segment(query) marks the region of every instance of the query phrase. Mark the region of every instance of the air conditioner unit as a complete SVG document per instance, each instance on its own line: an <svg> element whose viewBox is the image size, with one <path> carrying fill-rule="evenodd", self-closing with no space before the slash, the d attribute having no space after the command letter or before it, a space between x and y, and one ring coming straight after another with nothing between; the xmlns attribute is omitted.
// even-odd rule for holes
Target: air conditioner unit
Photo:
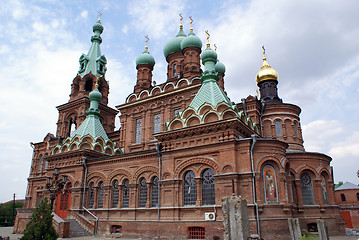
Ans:
<svg viewBox="0 0 359 240"><path fill-rule="evenodd" d="M208 221L215 221L216 219L216 214L213 212L209 212L205 213L205 220Z"/></svg>

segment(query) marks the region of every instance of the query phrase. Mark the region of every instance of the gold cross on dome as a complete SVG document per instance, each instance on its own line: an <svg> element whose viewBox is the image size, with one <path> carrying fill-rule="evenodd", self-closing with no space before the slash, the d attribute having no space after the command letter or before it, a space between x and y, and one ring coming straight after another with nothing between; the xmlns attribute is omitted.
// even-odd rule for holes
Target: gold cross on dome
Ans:
<svg viewBox="0 0 359 240"><path fill-rule="evenodd" d="M263 52L263 57L265 57L265 49L264 45L262 46Z"/></svg>
<svg viewBox="0 0 359 240"><path fill-rule="evenodd" d="M217 49L217 48L216 44L214 44L215 52Z"/></svg>
<svg viewBox="0 0 359 240"><path fill-rule="evenodd" d="M146 41L145 39L146 45L147 48L148 46L148 44L149 38L147 34L145 37Z"/></svg>
<svg viewBox="0 0 359 240"><path fill-rule="evenodd" d="M205 32L207 35L207 44L209 44L209 41L210 35L207 29Z"/></svg>
<svg viewBox="0 0 359 240"><path fill-rule="evenodd" d="M101 19L102 14L101 11L98 11L98 21L102 20Z"/></svg>
<svg viewBox="0 0 359 240"><path fill-rule="evenodd" d="M192 25L193 21L193 20L191 16L189 17L190 21L190 28L193 29Z"/></svg>
<svg viewBox="0 0 359 240"><path fill-rule="evenodd" d="M180 23L182 26L182 19L183 21L182 13L179 14L180 18Z"/></svg>

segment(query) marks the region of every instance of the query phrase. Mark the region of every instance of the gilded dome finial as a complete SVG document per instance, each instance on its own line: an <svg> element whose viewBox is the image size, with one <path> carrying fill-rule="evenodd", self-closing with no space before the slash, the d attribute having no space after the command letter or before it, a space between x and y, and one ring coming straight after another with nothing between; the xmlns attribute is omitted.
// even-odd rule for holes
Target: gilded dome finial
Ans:
<svg viewBox="0 0 359 240"><path fill-rule="evenodd" d="M148 47L148 44L149 38L147 34L145 37L146 41L145 39L146 44L145 48L147 51Z"/></svg>
<svg viewBox="0 0 359 240"><path fill-rule="evenodd" d="M190 21L190 31L193 32L193 28L192 23L193 25L193 20L191 16L189 17Z"/></svg>
<svg viewBox="0 0 359 240"><path fill-rule="evenodd" d="M183 26L182 22L183 18L182 13L179 14L180 18L180 28L183 28Z"/></svg>
<svg viewBox="0 0 359 240"><path fill-rule="evenodd" d="M278 80L278 74L268 63L266 59L264 46L262 46L263 52L263 63L258 73L257 74L256 79L257 83L267 80Z"/></svg>
<svg viewBox="0 0 359 240"><path fill-rule="evenodd" d="M210 47L210 45L209 41L210 35L207 29L205 32L207 35L207 47Z"/></svg>

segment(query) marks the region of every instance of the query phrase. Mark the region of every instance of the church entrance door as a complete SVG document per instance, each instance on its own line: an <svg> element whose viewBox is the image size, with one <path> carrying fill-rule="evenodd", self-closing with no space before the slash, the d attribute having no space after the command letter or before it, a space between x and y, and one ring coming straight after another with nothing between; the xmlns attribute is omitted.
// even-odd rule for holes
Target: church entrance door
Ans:
<svg viewBox="0 0 359 240"><path fill-rule="evenodd" d="M56 214L63 219L66 219L67 217L68 209L70 209L71 203L71 191L69 191L70 186L69 185L65 188L64 192L59 192L57 195L55 211Z"/></svg>

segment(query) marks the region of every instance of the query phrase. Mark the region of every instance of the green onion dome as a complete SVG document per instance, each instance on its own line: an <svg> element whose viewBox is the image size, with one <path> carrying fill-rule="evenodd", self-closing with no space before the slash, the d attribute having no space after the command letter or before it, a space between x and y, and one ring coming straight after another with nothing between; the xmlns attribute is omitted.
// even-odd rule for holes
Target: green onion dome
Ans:
<svg viewBox="0 0 359 240"><path fill-rule="evenodd" d="M191 30L187 37L182 40L181 45L181 50L186 49L184 48L192 46L195 47L202 48L202 42L199 37L198 37L194 34L192 30Z"/></svg>
<svg viewBox="0 0 359 240"><path fill-rule="evenodd" d="M180 24L180 29L178 33L175 38L170 39L165 45L164 48L163 53L164 51L164 55L167 59L167 56L175 52L177 52L181 51L181 43L182 41L186 36L183 30L183 26L181 25Z"/></svg>
<svg viewBox="0 0 359 240"><path fill-rule="evenodd" d="M146 47L143 53L136 58L136 66L137 66L141 64L147 64L152 66L152 68L155 64L155 61L153 56L149 53L147 46Z"/></svg>
<svg viewBox="0 0 359 240"><path fill-rule="evenodd" d="M99 34L103 34L102 33L104 29L104 28L101 23L100 18L93 26L93 31L95 34L97 30L99 33Z"/></svg>
<svg viewBox="0 0 359 240"><path fill-rule="evenodd" d="M96 86L94 90L89 94L89 97L90 101L95 101L100 102L101 98L102 98L102 94L100 93L98 89L97 84L96 85Z"/></svg>
<svg viewBox="0 0 359 240"><path fill-rule="evenodd" d="M205 64L205 62L210 61L214 62L215 64L217 61L217 53L213 50L211 49L209 44L207 44L207 48L203 51L201 55L202 63Z"/></svg>
<svg viewBox="0 0 359 240"><path fill-rule="evenodd" d="M224 64L218 60L217 61L217 62L215 66L215 70L218 72L222 73L226 73L225 72L226 69Z"/></svg>

